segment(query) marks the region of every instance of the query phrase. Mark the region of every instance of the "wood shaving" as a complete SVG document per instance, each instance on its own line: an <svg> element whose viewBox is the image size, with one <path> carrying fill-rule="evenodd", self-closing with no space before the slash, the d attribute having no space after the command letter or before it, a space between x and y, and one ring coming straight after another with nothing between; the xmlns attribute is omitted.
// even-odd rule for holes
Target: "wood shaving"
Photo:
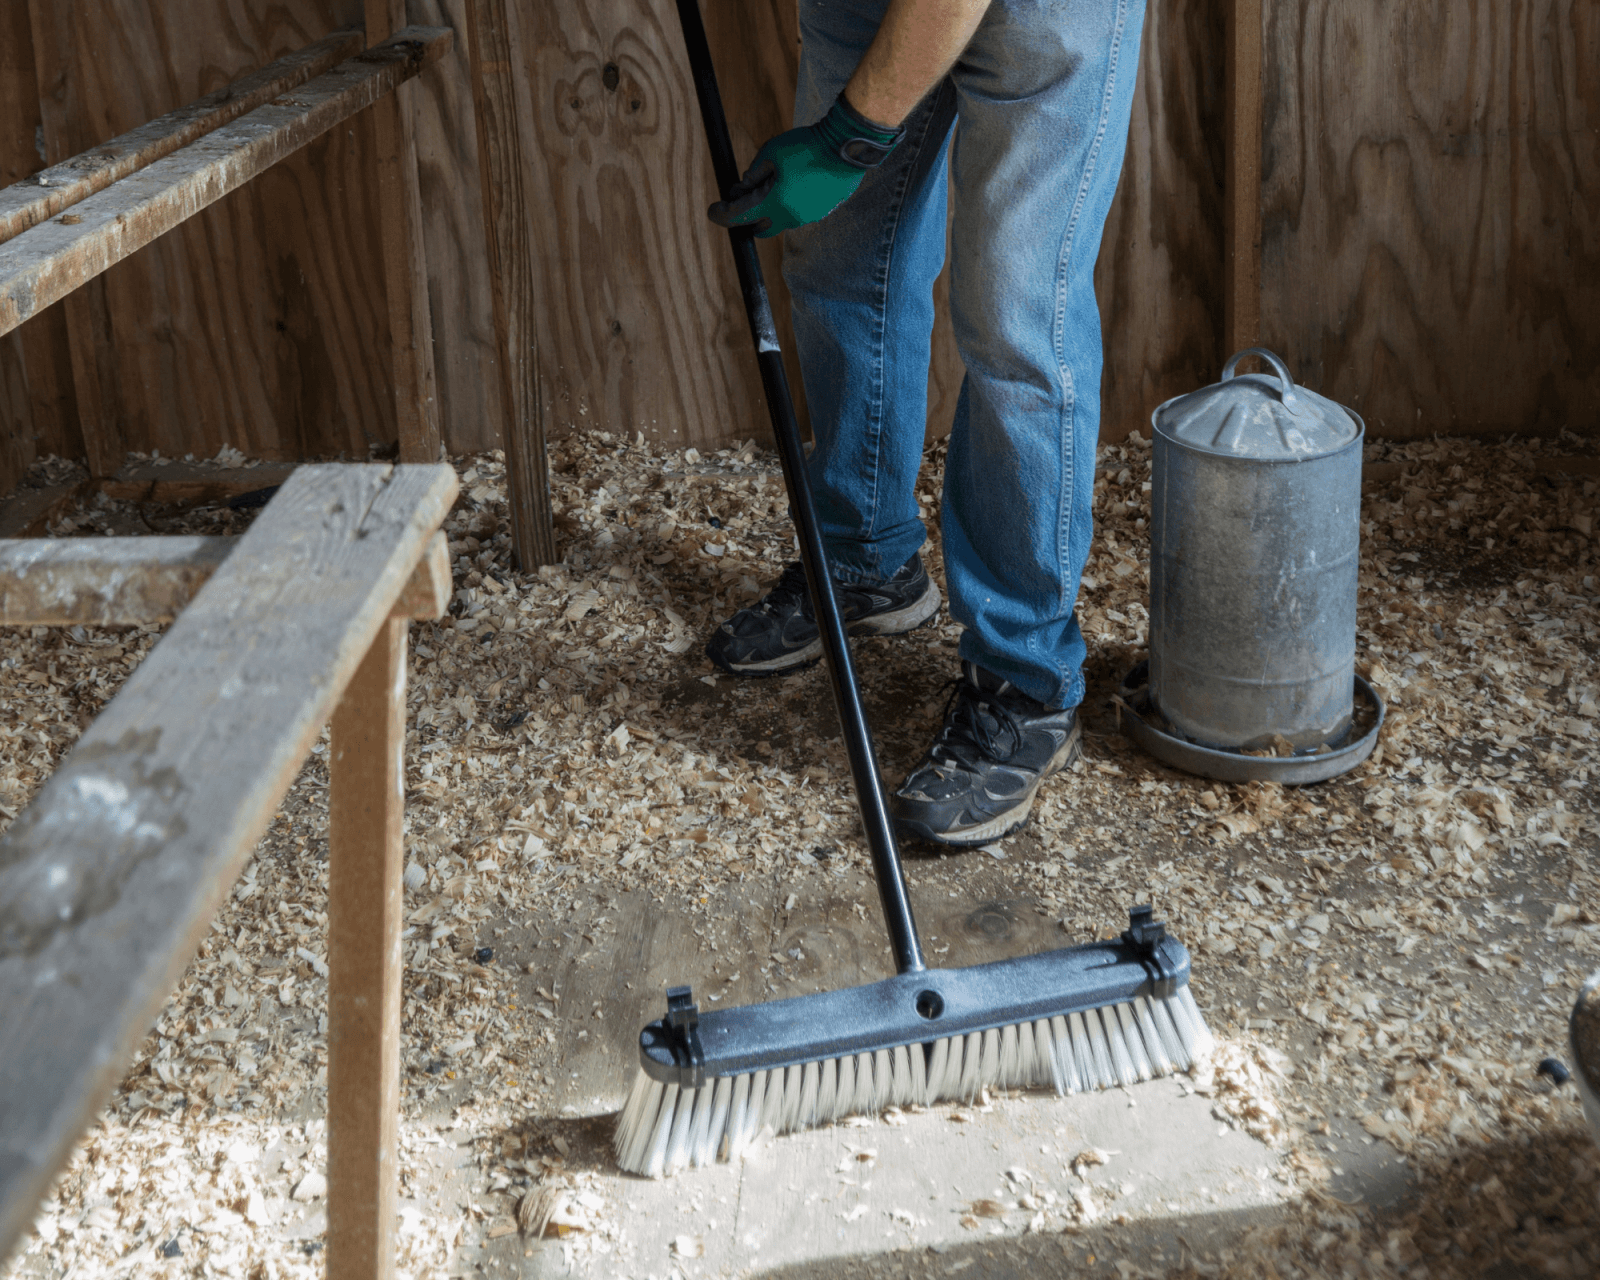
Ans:
<svg viewBox="0 0 1600 1280"><path fill-rule="evenodd" d="M1132 901L1151 901L1193 955L1195 994L1223 1045L1201 1087L1222 1117L1287 1152L1298 1196L1290 1212L1164 1272L1174 1276L1555 1274L1600 1273L1592 1229L1600 1166L1571 1089L1552 1091L1533 1068L1565 1045L1565 1018L1583 975L1600 964L1596 794L1600 598L1592 545L1596 481L1560 469L1575 440L1370 444L1364 501L1358 666L1389 702L1390 720L1372 761L1315 788L1219 784L1181 775L1145 757L1116 732L1114 690L1142 655L1148 628L1148 441L1102 447L1094 490L1098 528L1078 612L1090 646L1084 763L1043 787L1032 827L993 857L914 859L909 880L962 898L995 884L1078 940L1114 934ZM508 1222L589 1268L620 1246L622 1181L565 1164L555 1050L608 1024L562 1000L542 951L525 964L476 959L507 920L567 921L550 947L615 945L615 902L641 892L691 912L709 947L725 937L718 894L778 877L799 898L855 894L863 923L876 911L824 672L744 685L713 674L698 652L713 625L758 597L794 552L776 465L751 447L676 455L601 434L575 434L552 449L552 495L564 563L527 574L511 570L502 457L460 459L463 496L446 524L457 578L448 619L413 626L407 743L407 893L400 1267L408 1276L446 1276ZM97 1125L87 1134L4 1278L99 1274L317 1275L321 1204L292 1196L326 1161L326 740L312 756ZM11 821L159 633L38 628L0 633L0 820ZM943 617L908 638L862 642L858 663L887 775L913 764L936 730L959 630ZM242 532L250 512L143 509L98 498L63 513L55 533ZM1357 1205L1344 1166L1363 1153L1403 1168L1417 1192L1392 1211ZM807 961L765 949L732 959L759 999ZM945 447L932 447L916 493L934 528L928 567L942 581L936 522ZM1077 1231L1118 1231L1083 1184L1062 1210ZM1025 1240L1027 1211L997 1221L968 1210L963 1220ZM981 1111L951 1110L969 1138L990 1121Z"/></svg>

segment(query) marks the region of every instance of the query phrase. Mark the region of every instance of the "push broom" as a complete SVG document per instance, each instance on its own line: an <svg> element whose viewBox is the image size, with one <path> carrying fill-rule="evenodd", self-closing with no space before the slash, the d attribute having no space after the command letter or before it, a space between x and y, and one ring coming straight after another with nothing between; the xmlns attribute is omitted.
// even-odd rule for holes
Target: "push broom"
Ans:
<svg viewBox="0 0 1600 1280"><path fill-rule="evenodd" d="M1190 956L1145 906L1132 909L1129 928L1116 939L961 969L929 969L924 962L847 640L813 506L801 442L751 229L730 233L760 369L897 974L862 986L741 1007L699 1011L687 986L667 990L667 1016L646 1026L640 1036L641 1068L614 1136L617 1159L624 1170L655 1177L738 1155L763 1131L781 1134L895 1106L970 1099L986 1088L1052 1087L1061 1094L1126 1085L1187 1068L1210 1050L1212 1039L1189 988ZM727 196L738 175L697 0L676 0L719 189Z"/></svg>

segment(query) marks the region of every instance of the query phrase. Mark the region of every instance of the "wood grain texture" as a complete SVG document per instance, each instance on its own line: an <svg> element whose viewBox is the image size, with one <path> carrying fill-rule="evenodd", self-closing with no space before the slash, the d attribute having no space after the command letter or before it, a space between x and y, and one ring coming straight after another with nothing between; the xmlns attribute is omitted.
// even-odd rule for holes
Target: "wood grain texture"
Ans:
<svg viewBox="0 0 1600 1280"><path fill-rule="evenodd" d="M499 427L502 416L500 379L491 300L491 273L485 240L470 60L472 49L465 0L407 0L407 20L414 25L450 26L459 36L450 52L432 70L407 87L418 171L442 435L451 453L479 452L501 447Z"/></svg>
<svg viewBox="0 0 1600 1280"><path fill-rule="evenodd" d="M1228 0L1226 32L1225 110L1224 253L1224 348L1229 355L1260 343L1260 317L1262 0Z"/></svg>
<svg viewBox="0 0 1600 1280"><path fill-rule="evenodd" d="M38 538L0 541L0 626L59 625L120 626L167 623L177 616L232 551L237 539L228 537L175 536L171 537Z"/></svg>
<svg viewBox="0 0 1600 1280"><path fill-rule="evenodd" d="M406 622L392 620L383 625L332 716L329 757L328 1026L328 1185L327 1274L357 1280L386 1280L394 1275L398 1171L398 1144L404 845L403 840L406 659Z"/></svg>
<svg viewBox="0 0 1600 1280"><path fill-rule="evenodd" d="M343 31L274 62L202 98L78 156L30 175L26 181L0 188L0 242L60 213L109 185L335 66L365 46L360 33Z"/></svg>
<svg viewBox="0 0 1600 1280"><path fill-rule="evenodd" d="M81 1134L102 1105L196 946L343 691L370 649L458 490L450 467L302 467L246 533L234 551L0 839L0 1171L0 1257L9 1253Z"/></svg>
<svg viewBox="0 0 1600 1280"><path fill-rule="evenodd" d="M1600 57L1600 9L1589 0L1489 0L1469 5L1380 0L1360 5L1298 0L1267 6L1264 95L1262 336L1309 386L1362 412L1374 434L1395 437L1433 433L1552 432L1600 428Z"/></svg>
<svg viewBox="0 0 1600 1280"><path fill-rule="evenodd" d="M1106 352L1102 391L1102 439L1117 441L1136 429L1148 436L1151 412L1166 399L1216 380L1221 368L1222 301L1223 111L1223 14L1207 0L1150 0L1145 23L1138 83L1125 166L1103 239L1096 275Z"/></svg>
<svg viewBox="0 0 1600 1280"><path fill-rule="evenodd" d="M353 115L372 105L448 47L451 32L436 28L408 28L327 73L83 200L65 214L0 244L0 336L238 188Z"/></svg>
<svg viewBox="0 0 1600 1280"><path fill-rule="evenodd" d="M56 625L119 626L155 625L169 623L185 608L235 548L238 538L192 536L76 538L25 537L0 541L0 626ZM436 619L447 611L452 586L447 541L442 533L434 533L390 613L394 619Z"/></svg>
<svg viewBox="0 0 1600 1280"><path fill-rule="evenodd" d="M518 567L526 571L558 561L550 501L545 410L541 387L532 245L527 214L531 192L526 183L525 140L520 124L527 114L525 95L519 95L515 53L520 44L514 8L503 0L467 0L485 241L488 253L502 413L499 435L506 455L514 553Z"/></svg>
<svg viewBox="0 0 1600 1280"><path fill-rule="evenodd" d="M363 116L324 137L114 270L83 292L105 296L97 362L109 371L106 412L93 420L117 428L127 448L209 456L227 442L255 456L293 459L341 452L364 458L369 445L395 441L381 252L369 230L376 223L370 118ZM33 5L44 29L36 45L47 146L53 160L70 156L188 102L333 31L362 24L360 0L284 0L265 7L238 0L186 0L155 7L128 0L71 0Z"/></svg>
<svg viewBox="0 0 1600 1280"><path fill-rule="evenodd" d="M372 105L377 188L391 347L391 376L400 459L406 462L431 462L440 460L440 441L432 331L411 100L399 84L394 91ZM405 0L365 0L366 34L371 47L387 41L405 27Z"/></svg>
<svg viewBox="0 0 1600 1280"><path fill-rule="evenodd" d="M577 0L564 5L526 4L520 9L522 56L529 74L529 189L547 194L530 208L540 326L537 336L551 431L591 425L625 433L643 432L665 444L705 444L760 434L767 419L726 238L703 215L716 194L677 22L670 0ZM740 61L756 64L774 48L785 61L794 47L790 34L777 35L776 7L767 3L710 5L719 71ZM781 118L775 93L767 92L758 111L728 103L730 118L749 120L753 135L762 118ZM728 48L730 34L759 16L773 36Z"/></svg>
<svg viewBox="0 0 1600 1280"><path fill-rule="evenodd" d="M45 452L63 452L58 445L68 423L76 424L76 409L70 386L70 359L62 316L56 312L22 332L0 339L0 491L12 489L36 455L43 435ZM19 183L45 166L39 149L41 124L30 19L26 2L0 4L0 185Z"/></svg>

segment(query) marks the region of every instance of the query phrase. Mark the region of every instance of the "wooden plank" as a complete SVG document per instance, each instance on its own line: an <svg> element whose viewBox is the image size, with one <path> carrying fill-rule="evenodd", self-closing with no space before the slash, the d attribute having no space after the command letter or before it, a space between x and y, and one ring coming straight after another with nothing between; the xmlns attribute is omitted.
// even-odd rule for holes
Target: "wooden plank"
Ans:
<svg viewBox="0 0 1600 1280"><path fill-rule="evenodd" d="M725 234L703 216L716 191L674 8L669 0L574 0L570 3L521 5L513 68L527 76L526 114L520 124L533 199L528 208L547 428L553 437L578 427L645 434L669 447L723 443L735 435L749 437L768 421ZM732 59L766 56L763 46L720 52L719 71ZM745 146L735 124L741 159L754 155ZM742 113L730 102L730 121Z"/></svg>
<svg viewBox="0 0 1600 1280"><path fill-rule="evenodd" d="M122 448L210 458L226 442L260 458L364 457L371 445L395 442L381 245L370 232L376 218L372 120L363 112L114 268L81 292L103 297L104 422L118 431ZM44 34L38 61L47 148L53 161L80 152L178 107L332 31L361 27L361 0L278 0L265 8L248 0L185 0L181 22L170 8L123 0L83 0L57 5L34 4Z"/></svg>
<svg viewBox="0 0 1600 1280"><path fill-rule="evenodd" d="M0 4L0 186L16 182L42 167L42 158L38 153L39 110L30 22L26 4ZM9 492L21 480L35 456L34 442L37 408L32 386L36 356L22 333L0 340L0 492Z"/></svg>
<svg viewBox="0 0 1600 1280"><path fill-rule="evenodd" d="M0 246L0 335L17 325L370 104L447 50L453 35L447 29L411 28L274 102L248 114L80 203L65 215L27 231Z"/></svg>
<svg viewBox="0 0 1600 1280"><path fill-rule="evenodd" d="M313 466L301 468L243 537L236 549L0 839L0 1257L9 1254L80 1135L103 1104L182 970L338 700L370 648L458 489L455 474L445 466Z"/></svg>
<svg viewBox="0 0 1600 1280"><path fill-rule="evenodd" d="M85 625L98 626L160 624L177 617L234 549L236 537L173 536L169 537L43 538L0 542L0 625Z"/></svg>
<svg viewBox="0 0 1600 1280"><path fill-rule="evenodd" d="M401 462L431 462L440 460L440 442L431 314L422 233L422 217L410 102L398 85L395 92L372 105L375 127L378 194L392 354L391 372ZM405 0L365 0L366 34L375 46L406 26Z"/></svg>
<svg viewBox="0 0 1600 1280"><path fill-rule="evenodd" d="M468 0L472 74L486 243L491 263L490 279L503 413L500 435L506 458L516 566L525 571L558 561L550 502L544 404L542 397L529 218L530 206L516 89L514 7L505 0Z"/></svg>
<svg viewBox="0 0 1600 1280"><path fill-rule="evenodd" d="M143 463L121 468L112 476L96 482L98 488L113 499L148 504L195 505L221 501L284 484L296 468L291 464L261 464L251 467L205 467L188 464Z"/></svg>
<svg viewBox="0 0 1600 1280"><path fill-rule="evenodd" d="M1224 194L1224 349L1230 354L1261 343L1260 307L1261 269L1261 116L1262 0L1228 0L1226 46L1226 148Z"/></svg>
<svg viewBox="0 0 1600 1280"><path fill-rule="evenodd" d="M96 285L65 300L53 324L64 341L79 435L91 475L104 475L121 460L124 450L119 423L103 394L104 343L96 340L106 332L103 287ZM41 116L40 135L51 162L63 162L74 150L65 141L61 105L52 91L63 52L57 47L64 32L48 27L50 8L41 0L28 0L27 8L33 35L38 103Z"/></svg>
<svg viewBox="0 0 1600 1280"><path fill-rule="evenodd" d="M239 538L224 535L0 540L0 626L58 625L127 626L162 624L172 621L185 608L233 550ZM390 613L394 619L437 619L447 611L452 587L447 541L442 533L434 533Z"/></svg>
<svg viewBox="0 0 1600 1280"><path fill-rule="evenodd" d="M414 81L408 89L421 198L442 439L450 454L484 452L501 447L502 404L499 349L493 318L490 255L486 245L471 60L471 24L465 0L407 0L407 15L411 23L452 27L460 37L433 72Z"/></svg>
<svg viewBox="0 0 1600 1280"><path fill-rule="evenodd" d="M406 662L406 621L385 623L333 714L330 743L328 942L328 1275L386 1280L394 1274L398 1178L399 1048L402 966L404 766Z"/></svg>
<svg viewBox="0 0 1600 1280"><path fill-rule="evenodd" d="M1224 14L1211 0L1151 0L1146 10L1139 74L1123 173L1103 237L1096 275L1106 353L1101 388L1102 440L1120 440L1134 430L1149 435L1151 412L1164 400L1216 380L1223 360L1223 190L1220 140L1223 121Z"/></svg>
<svg viewBox="0 0 1600 1280"><path fill-rule="evenodd" d="M447 612L453 587L447 537L441 532L433 535L394 607L392 617L429 620L440 618Z"/></svg>
<svg viewBox="0 0 1600 1280"><path fill-rule="evenodd" d="M0 539L42 537L48 530L49 523L54 520L75 500L89 490L88 480L32 488L20 487L0 499Z"/></svg>
<svg viewBox="0 0 1600 1280"><path fill-rule="evenodd" d="M80 201L263 104L325 72L365 46L361 32L345 31L333 34L193 102L84 153L30 175L26 180L0 189L0 243L66 210Z"/></svg>
<svg viewBox="0 0 1600 1280"><path fill-rule="evenodd" d="M1549 434L1600 427L1600 199L1600 96L1594 91L1600 58L1600 9L1589 0L1490 0L1472 5L1305 0L1267 7L1263 120L1263 332L1307 385L1359 411L1375 436L1507 432Z"/></svg>

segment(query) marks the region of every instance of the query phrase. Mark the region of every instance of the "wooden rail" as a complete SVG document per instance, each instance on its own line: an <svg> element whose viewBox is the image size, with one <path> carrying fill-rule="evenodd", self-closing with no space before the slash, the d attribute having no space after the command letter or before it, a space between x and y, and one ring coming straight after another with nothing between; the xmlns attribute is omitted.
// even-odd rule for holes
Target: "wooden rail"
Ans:
<svg viewBox="0 0 1600 1280"><path fill-rule="evenodd" d="M211 94L157 118L88 152L50 167L0 191L0 243L64 211L80 201L332 68L339 62L361 50L365 42L360 32L343 30L272 63Z"/></svg>
<svg viewBox="0 0 1600 1280"><path fill-rule="evenodd" d="M447 28L408 28L321 76L80 201L60 217L31 228L0 245L0 336L361 110L441 56L450 46L454 34Z"/></svg>
<svg viewBox="0 0 1600 1280"><path fill-rule="evenodd" d="M85 546L0 543L0 605L7 623L98 619L154 621L194 598L0 840L0 1259L11 1251L157 1015L325 724L332 720L330 763L329 1276L392 1276L401 962L396 930L402 860L400 829L406 617L442 614L450 582L438 528L456 496L457 480L448 466L306 466L297 470L241 539L83 539ZM116 607L91 605L96 580Z"/></svg>

